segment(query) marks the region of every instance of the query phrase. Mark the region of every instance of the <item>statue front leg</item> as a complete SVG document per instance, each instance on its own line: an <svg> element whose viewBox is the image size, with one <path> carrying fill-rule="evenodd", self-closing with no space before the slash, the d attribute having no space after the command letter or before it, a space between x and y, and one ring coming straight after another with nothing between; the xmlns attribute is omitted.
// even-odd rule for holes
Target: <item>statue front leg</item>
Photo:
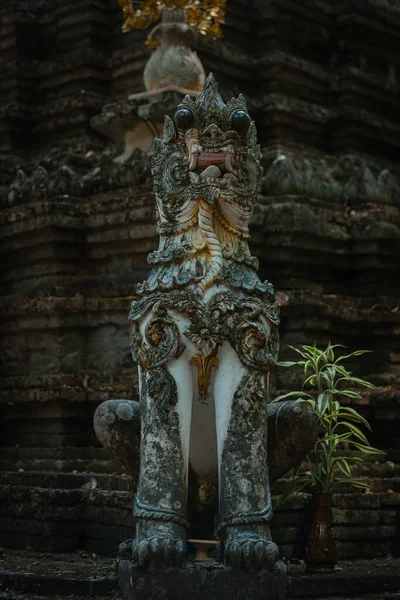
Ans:
<svg viewBox="0 0 400 600"><path fill-rule="evenodd" d="M181 357L180 334L177 324L167 316L154 318L152 314L140 326L137 332L143 338L138 354L140 384L141 438L139 483L134 506L134 515L137 519L133 556L140 566L156 567L177 566L185 559L188 522L187 517L187 481L192 392L191 369L184 351Z"/></svg>
<svg viewBox="0 0 400 600"><path fill-rule="evenodd" d="M267 400L265 374L260 371L251 369L241 363L238 356L229 343L225 342L220 351L220 366L216 377L214 389L215 396L219 462L219 488L220 494L219 519L219 533L221 541L222 556L225 563L238 567L262 569L275 567L279 554L278 547L272 542L269 526L269 521L272 515L267 458Z"/></svg>

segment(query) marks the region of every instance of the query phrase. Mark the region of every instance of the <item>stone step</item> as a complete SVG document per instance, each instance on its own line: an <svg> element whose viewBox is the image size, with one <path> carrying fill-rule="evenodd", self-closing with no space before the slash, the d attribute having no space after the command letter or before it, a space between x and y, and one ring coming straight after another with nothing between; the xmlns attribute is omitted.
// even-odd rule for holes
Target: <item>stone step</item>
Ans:
<svg viewBox="0 0 400 600"><path fill-rule="evenodd" d="M0 592L0 600L47 600L49 596L27 594L15 592L11 590L11 591ZM351 597L351 600L400 600L400 593L382 593L378 594L357 595L357 597ZM96 594L95 596L96 600L122 600L122 597L117 589L105 595L101 594L101 595ZM56 599L59 600L86 600L86 599L94 596L93 594L87 595L77 595L73 594L63 595L57 594ZM349 598L346 594L345 596L321 596L312 599L314 600L349 600ZM287 596L288 600L292 596Z"/></svg>
<svg viewBox="0 0 400 600"><path fill-rule="evenodd" d="M117 490L86 487L73 487L73 489L16 485L1 485L0 490L0 543L7 547L24 549L30 547L36 550L57 552L83 550L115 556L118 545L121 541L132 536L134 525L132 514L133 493L128 490ZM343 558L371 558L385 555L398 549L396 526L400 502L400 494L349 494L334 496L333 517L334 533L337 540L338 557ZM275 541L279 544L282 556L289 558L296 557L301 558L304 554L304 542L309 515L307 504L310 496L303 494L294 497L283 507L275 512L271 527Z"/></svg>
<svg viewBox="0 0 400 600"><path fill-rule="evenodd" d="M0 542L8 547L22 549L30 547L36 550L57 552L83 550L114 556L120 542L132 536L134 524L132 514L133 492L135 484L132 478L124 474L113 473L73 472L10 471L0 473ZM400 509L399 478L387 478L382 471L380 476L371 479L373 492L351 493L334 494L332 514L339 558L372 558L399 551L400 547L396 530ZM303 558L305 534L310 520L310 495L300 494L295 496L285 505L275 511L271 526L274 539L280 547L282 556ZM385 463L371 463L374 467L386 469ZM283 480L274 485L275 494L282 486Z"/></svg>
<svg viewBox="0 0 400 600"><path fill-rule="evenodd" d="M21 593L15 592L11 590L11 591L0 592L0 600L46 600L50 597L46 594L45 596L28 593L28 594ZM56 600L86 600L87 598L94 597L93 593L89 595L61 594L57 594ZM122 600L118 590L112 591L108 594L103 594L99 595L97 592L95 595L96 600Z"/></svg>
<svg viewBox="0 0 400 600"><path fill-rule="evenodd" d="M133 489L134 485L132 477L124 474L112 473L74 472L56 472L56 473L44 471L8 471L4 472L0 472L0 485L20 486L29 487L60 489L80 489L83 485L85 489L96 489L96 488L113 491L127 491Z"/></svg>
<svg viewBox="0 0 400 600"><path fill-rule="evenodd" d="M117 462L112 460L103 447L90 446L88 447L61 447L56 448L40 447L27 447L13 446L1 448L0 467L0 471L17 471L21 470L28 471L71 472L77 471L78 472L86 471L104 473L121 473L124 471Z"/></svg>
<svg viewBox="0 0 400 600"><path fill-rule="evenodd" d="M19 595L27 598L32 596L45 597L54 597L71 595L103 597L115 591L114 560L107 558L100 558L96 555L84 552L56 554L42 553L29 551L3 550L0 555L0 590L4 593Z"/></svg>
<svg viewBox="0 0 400 600"><path fill-rule="evenodd" d="M386 492L392 493L393 492L400 492L400 477L361 477L363 482L365 482L373 493ZM272 490L273 495L281 495L288 483L288 478L283 478L273 483ZM357 489L351 484L345 482L340 484L340 488L336 489L338 494L354 493ZM354 477L358 478L361 476L354 474Z"/></svg>
<svg viewBox="0 0 400 600"><path fill-rule="evenodd" d="M370 595L370 594L363 595L351 596L351 600L400 600L400 593L380 593L378 594L374 594ZM347 595L335 596L319 596L312 599L314 600L350 600L349 596ZM289 594L288 599L292 597ZM13 598L10 600L14 600Z"/></svg>
<svg viewBox="0 0 400 600"><path fill-rule="evenodd" d="M38 459L52 459L56 460L63 459L69 460L76 459L92 459L105 460L111 458L102 445L81 447L74 446L56 447L52 448L44 447L24 447L19 445L17 446L9 446L3 447L1 451L2 457L12 460L23 459L28 459L34 457Z"/></svg>
<svg viewBox="0 0 400 600"><path fill-rule="evenodd" d="M303 567L300 572L295 572L296 568L289 568L290 577L288 598L313 600L343 598L349 599L354 597L369 598L379 598L392 597L397 598L400 594L400 559L388 559L378 560L359 560L340 562L334 572L306 574Z"/></svg>
<svg viewBox="0 0 400 600"><path fill-rule="evenodd" d="M23 471L81 472L112 473L118 474L123 472L123 468L107 454L104 448L91 447L85 448L72 447L68 448L42 448L38 447L30 448L9 447L1 449L0 466L0 471ZM364 456L365 462L361 464L354 464L353 469L354 476L359 477L378 478L385 478L400 477L400 456L389 450L386 457L378 460L374 457ZM358 455L354 452L348 452L348 455Z"/></svg>
<svg viewBox="0 0 400 600"><path fill-rule="evenodd" d="M98 600L120 600L114 573L114 565L112 560L84 552L54 555L27 551L23 552L4 550L0 558L0 600L41 600L45 598L56 598L60 600L81 600L81 598L94 597ZM387 559L385 560L363 560L340 562L333 572L308 574L304 572L304 565L296 564L288 564L289 581L288 599L329 600L400 600L400 559Z"/></svg>
<svg viewBox="0 0 400 600"><path fill-rule="evenodd" d="M73 471L82 472L103 473L118 473L121 471L115 463L107 460L101 461L90 459L65 460L39 459L28 459L15 461L7 460L0 460L0 472L5 471L26 471L75 472Z"/></svg>
<svg viewBox="0 0 400 600"><path fill-rule="evenodd" d="M11 600L16 600L20 598L26 600L35 598L42 599L56 596L57 600L63 598L73 598L77 600L81 598L94 597L99 600L104 599L110 599L118 598L119 594L116 585L115 577L90 577L82 579L78 579L71 577L53 576L34 576L25 573L5 572L0 569L0 578L1 586L5 591L0 593L0 599L4 600L8 598Z"/></svg>

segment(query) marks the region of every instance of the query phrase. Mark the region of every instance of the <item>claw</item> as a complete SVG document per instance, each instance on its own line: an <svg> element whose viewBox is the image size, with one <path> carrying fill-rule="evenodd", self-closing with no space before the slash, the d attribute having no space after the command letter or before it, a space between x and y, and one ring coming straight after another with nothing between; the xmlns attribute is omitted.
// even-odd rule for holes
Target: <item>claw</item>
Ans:
<svg viewBox="0 0 400 600"><path fill-rule="evenodd" d="M155 538L151 539L150 544L151 557L153 561L156 565L159 564L162 558L162 544L161 544L159 539L158 538Z"/></svg>
<svg viewBox="0 0 400 600"><path fill-rule="evenodd" d="M254 550L255 564L255 565L257 569L261 570L265 565L265 543L261 541L260 541L255 544Z"/></svg>
<svg viewBox="0 0 400 600"><path fill-rule="evenodd" d="M266 561L269 568L272 569L275 565L279 557L279 550L277 545L272 542L267 543L266 554Z"/></svg>
<svg viewBox="0 0 400 600"><path fill-rule="evenodd" d="M176 561L176 566L180 566L184 561L186 556L186 545L183 540L179 540L176 544L176 556L175 563Z"/></svg>
<svg viewBox="0 0 400 600"><path fill-rule="evenodd" d="M137 551L137 557L139 565L142 566L148 561L149 557L149 546L147 541L142 541L144 542L139 543L136 549Z"/></svg>
<svg viewBox="0 0 400 600"><path fill-rule="evenodd" d="M124 556L128 557L133 554L134 550L134 540L130 539L123 542L119 545L118 552L118 556Z"/></svg>
<svg viewBox="0 0 400 600"><path fill-rule="evenodd" d="M233 567L237 567L236 568L241 566L241 546L239 542L232 542L229 547L228 550L228 557L229 557Z"/></svg>
<svg viewBox="0 0 400 600"><path fill-rule="evenodd" d="M175 540L171 538L163 537L146 538L139 542L135 542L133 548L133 556L137 561L140 566L148 565L149 562L151 568L157 568L161 566L180 566L184 561L186 557L186 543L182 540Z"/></svg>
<svg viewBox="0 0 400 600"><path fill-rule="evenodd" d="M251 568L253 560L253 551L254 543L250 541L244 543L242 547L242 551L244 566L248 568Z"/></svg>
<svg viewBox="0 0 400 600"><path fill-rule="evenodd" d="M163 548L163 561L164 559L166 565L168 565L173 564L174 560L175 550L175 544L173 540L174 539L168 539L165 544Z"/></svg>

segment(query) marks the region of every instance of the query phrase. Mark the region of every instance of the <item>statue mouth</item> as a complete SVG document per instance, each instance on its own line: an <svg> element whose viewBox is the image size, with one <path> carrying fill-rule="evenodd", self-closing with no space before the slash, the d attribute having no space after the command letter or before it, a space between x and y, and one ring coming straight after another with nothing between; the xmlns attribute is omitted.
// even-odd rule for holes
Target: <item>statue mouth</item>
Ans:
<svg viewBox="0 0 400 600"><path fill-rule="evenodd" d="M223 179L227 173L234 174L234 149L232 145L221 148L208 148L200 146L197 141L188 144L189 156L189 170L198 176L199 182L208 183L217 183Z"/></svg>

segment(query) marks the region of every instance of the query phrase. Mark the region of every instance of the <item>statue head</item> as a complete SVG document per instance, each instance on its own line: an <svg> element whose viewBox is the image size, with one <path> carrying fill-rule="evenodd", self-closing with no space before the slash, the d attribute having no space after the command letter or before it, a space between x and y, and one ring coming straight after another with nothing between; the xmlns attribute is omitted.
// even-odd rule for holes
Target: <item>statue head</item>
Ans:
<svg viewBox="0 0 400 600"><path fill-rule="evenodd" d="M209 74L202 90L195 99L187 95L178 106L173 118L166 116L163 140L158 140L154 165L155 183L157 183L159 171L165 166L164 158L173 151L175 156L174 169L169 171L168 177L170 192L175 193L184 189L190 194L189 187L194 187L205 196L204 200L212 204L219 198L235 203L235 197L242 203L248 201L253 204L258 190L262 170L259 163L259 147L256 141L256 128L247 110L245 99L241 94L225 104L218 91L218 86L212 74ZM163 158L162 162L156 159L160 153ZM178 151L182 158L178 162Z"/></svg>

